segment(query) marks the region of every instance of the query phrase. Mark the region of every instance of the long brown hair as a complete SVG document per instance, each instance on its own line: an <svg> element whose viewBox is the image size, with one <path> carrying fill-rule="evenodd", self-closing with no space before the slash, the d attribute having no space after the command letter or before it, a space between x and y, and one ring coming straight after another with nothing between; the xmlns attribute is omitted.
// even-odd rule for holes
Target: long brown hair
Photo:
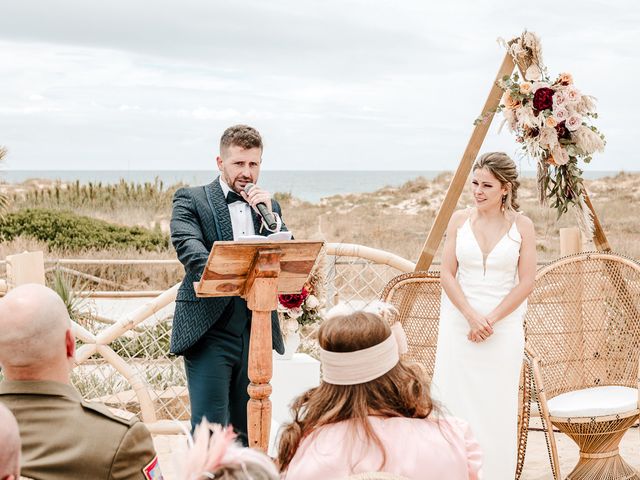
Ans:
<svg viewBox="0 0 640 480"><path fill-rule="evenodd" d="M351 419L354 428L363 431L367 442L371 442L381 450L383 457L382 468L386 462L386 453L382 442L372 429L368 419L369 415L384 417L427 418L434 408L430 395L425 373L422 368L417 364L400 360L398 364L381 377L365 383L353 385L334 385L323 382L317 387L309 390L297 398L293 403L291 409L293 421L283 427L279 446L278 459L280 468L284 470L288 467L303 439L317 429L323 426ZM318 338L320 346L325 350L333 352L350 352L371 347L380 343L392 334L387 322L378 315L362 311L358 311L351 314L334 317L324 322L320 328Z"/></svg>

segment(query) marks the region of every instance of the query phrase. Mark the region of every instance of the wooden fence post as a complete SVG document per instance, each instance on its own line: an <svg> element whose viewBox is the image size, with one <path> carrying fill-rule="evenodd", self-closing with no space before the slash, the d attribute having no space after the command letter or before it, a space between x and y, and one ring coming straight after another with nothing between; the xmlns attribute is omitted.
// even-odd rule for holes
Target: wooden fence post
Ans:
<svg viewBox="0 0 640 480"><path fill-rule="evenodd" d="M42 250L34 252L26 252L19 254L11 255L6 257L7 263L7 284L9 290L20 285L30 283L45 284L45 278L44 259Z"/></svg>

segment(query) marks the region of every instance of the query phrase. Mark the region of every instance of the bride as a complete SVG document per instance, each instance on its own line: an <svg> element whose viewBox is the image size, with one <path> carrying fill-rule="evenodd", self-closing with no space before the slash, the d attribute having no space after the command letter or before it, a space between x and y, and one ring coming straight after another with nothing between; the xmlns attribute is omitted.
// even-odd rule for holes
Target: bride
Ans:
<svg viewBox="0 0 640 480"><path fill-rule="evenodd" d="M455 212L449 223L442 257L441 274L442 296L438 343L432 389L433 396L452 414L468 421L483 451L483 478L490 480L514 479L517 459L517 416L519 380L524 350L523 316L526 310L526 299L533 288L536 268L535 232L532 221L518 212L517 191L519 185L516 166L511 158L504 153L492 152L479 157L473 167L471 188L476 207Z"/></svg>

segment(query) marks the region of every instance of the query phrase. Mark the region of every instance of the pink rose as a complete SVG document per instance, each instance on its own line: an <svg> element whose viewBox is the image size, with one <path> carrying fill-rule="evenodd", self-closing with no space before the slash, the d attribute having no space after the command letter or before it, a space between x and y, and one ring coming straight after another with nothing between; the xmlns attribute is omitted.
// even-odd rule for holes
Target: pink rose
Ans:
<svg viewBox="0 0 640 480"><path fill-rule="evenodd" d="M560 90L555 92L557 93L554 95L553 102L554 108L562 106L564 106L567 100L567 97L564 91Z"/></svg>
<svg viewBox="0 0 640 480"><path fill-rule="evenodd" d="M559 107L555 109L554 108L553 115L556 120L558 124L569 117L568 111L564 108L563 107Z"/></svg>
<svg viewBox="0 0 640 480"><path fill-rule="evenodd" d="M576 131L582 124L582 120L580 116L576 115L572 115L566 120L565 124L566 128L570 131Z"/></svg>
<svg viewBox="0 0 640 480"><path fill-rule="evenodd" d="M567 97L568 101L572 103L576 103L580 101L581 97L581 96L578 90L574 88L570 88L567 92Z"/></svg>

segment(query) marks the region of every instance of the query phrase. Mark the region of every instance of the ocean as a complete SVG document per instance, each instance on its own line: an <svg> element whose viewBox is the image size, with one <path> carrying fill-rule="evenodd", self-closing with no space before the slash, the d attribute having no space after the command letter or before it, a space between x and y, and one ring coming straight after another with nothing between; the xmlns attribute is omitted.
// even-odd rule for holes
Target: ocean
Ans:
<svg viewBox="0 0 640 480"><path fill-rule="evenodd" d="M431 180L444 171L286 171L264 170L260 173L259 184L270 192L289 193L298 198L315 203L324 197L340 194L371 192L386 186L399 186L408 181L421 176ZM186 171L168 170L164 171L142 170L122 171L110 170L3 170L0 173L0 181L11 183L20 183L30 179L59 180L63 182L97 183L108 184L118 183L122 179L128 182L140 183L162 181L165 187L179 183L190 185L199 185L209 183L218 175L218 171ZM585 172L584 177L588 179L595 179L615 175L616 171ZM535 177L535 171L522 171L523 177Z"/></svg>

